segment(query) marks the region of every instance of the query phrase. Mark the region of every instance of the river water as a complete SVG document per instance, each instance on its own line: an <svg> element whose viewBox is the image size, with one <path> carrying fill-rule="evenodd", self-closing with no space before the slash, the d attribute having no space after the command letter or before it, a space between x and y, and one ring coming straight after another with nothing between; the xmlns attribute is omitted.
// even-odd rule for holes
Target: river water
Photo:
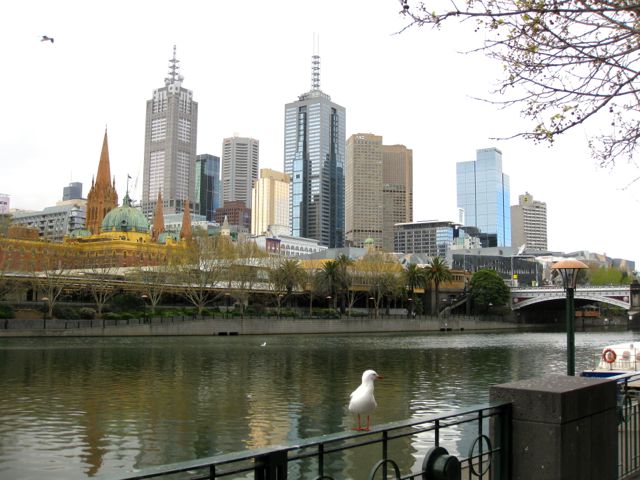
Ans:
<svg viewBox="0 0 640 480"><path fill-rule="evenodd" d="M377 408L372 422L383 423L436 414L487 401L489 385L553 373L566 373L566 335L562 333L481 333L441 332L428 334L392 335L185 337L73 338L0 339L0 479L71 479L122 474L135 469L294 441L324 434L351 430L355 422L347 407L350 392L358 386L362 372L371 367L386 378L376 383ZM604 345L637 339L631 331L601 331L576 334L576 371L592 367L595 353Z"/></svg>

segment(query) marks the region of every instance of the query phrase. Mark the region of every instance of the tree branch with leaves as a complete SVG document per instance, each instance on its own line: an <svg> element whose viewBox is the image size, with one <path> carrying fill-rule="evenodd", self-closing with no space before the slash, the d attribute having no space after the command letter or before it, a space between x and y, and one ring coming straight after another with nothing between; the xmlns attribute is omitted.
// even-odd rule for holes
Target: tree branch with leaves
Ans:
<svg viewBox="0 0 640 480"><path fill-rule="evenodd" d="M505 107L518 106L522 115L531 122L531 128L526 131L514 133L510 138L518 136L537 141L552 142L560 135L587 121L604 118L608 130L589 140L593 155L602 166L612 166L620 158L633 159L640 134L640 6L637 2L589 0L479 0L415 2L400 0L403 14L409 21L405 29L415 26L429 26L440 28L452 21L470 21L474 30L482 36L468 52L481 52L503 65L504 75L489 102Z"/></svg>

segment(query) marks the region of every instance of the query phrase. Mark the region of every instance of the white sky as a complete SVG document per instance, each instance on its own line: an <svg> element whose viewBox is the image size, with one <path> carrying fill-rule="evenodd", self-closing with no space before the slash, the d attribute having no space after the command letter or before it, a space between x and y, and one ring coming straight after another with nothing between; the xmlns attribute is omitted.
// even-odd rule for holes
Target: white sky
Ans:
<svg viewBox="0 0 640 480"><path fill-rule="evenodd" d="M521 140L495 141L490 138L515 134L522 123L518 110L504 110L470 98L487 96L501 72L501 67L481 55L468 56L457 53L478 43L484 34L472 32L472 25L447 27L443 30L415 29L395 36L404 23L397 0L344 0L144 1L7 1L0 19L0 37L3 47L2 99L0 121L0 192L11 195L11 208L38 209L55 204L70 181L82 182L85 197L97 170L105 124L108 128L111 166L120 198L124 197L127 174L133 176L131 197L138 201L141 193L146 103L155 88L162 87L174 43L184 79L183 86L193 91L199 106L198 152L220 155L222 139L235 133L260 140L260 167L283 171L283 139L284 105L310 89L314 31L320 35L321 88L347 111L347 135L364 132L382 135L385 144L402 143L414 151L414 220L456 220L455 162L475 159L475 149L497 146L503 153L503 169L511 178L511 204L525 191L547 204L549 248L562 251L586 250L638 261L640 185L624 188L640 171L639 167L621 164L611 171L597 168L587 149L588 134L597 132L594 126L572 132L550 148ZM41 34L54 37L56 43L40 42Z"/></svg>

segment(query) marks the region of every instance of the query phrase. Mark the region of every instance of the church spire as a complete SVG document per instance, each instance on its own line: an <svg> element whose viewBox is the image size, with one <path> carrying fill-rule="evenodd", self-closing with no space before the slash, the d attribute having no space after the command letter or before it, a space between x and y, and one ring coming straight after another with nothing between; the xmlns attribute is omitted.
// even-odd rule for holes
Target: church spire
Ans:
<svg viewBox="0 0 640 480"><path fill-rule="evenodd" d="M154 217L154 221L152 229L152 240L156 242L160 235L165 229L164 221L163 204L161 193L159 190L158 194L155 211Z"/></svg>
<svg viewBox="0 0 640 480"><path fill-rule="evenodd" d="M109 186L111 182L110 165L108 143L107 129L105 128L104 138L99 162L98 170L96 180L96 185Z"/></svg>
<svg viewBox="0 0 640 480"><path fill-rule="evenodd" d="M183 239L189 240L192 238L191 221L189 205L189 199L187 198L184 203L184 206L182 224L180 234L180 238Z"/></svg>
<svg viewBox="0 0 640 480"><path fill-rule="evenodd" d="M95 183L92 179L92 186L87 196L86 215L86 228L94 235L99 234L102 221L107 213L112 209L116 207L118 203L118 196L115 187L115 178L111 184L110 161L108 147L108 139L106 127L103 142Z"/></svg>

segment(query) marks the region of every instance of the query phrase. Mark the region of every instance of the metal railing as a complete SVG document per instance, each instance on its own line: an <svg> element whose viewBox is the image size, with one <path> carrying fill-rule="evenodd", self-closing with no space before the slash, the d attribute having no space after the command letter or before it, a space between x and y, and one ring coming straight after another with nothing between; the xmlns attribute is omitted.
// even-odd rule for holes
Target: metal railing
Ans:
<svg viewBox="0 0 640 480"><path fill-rule="evenodd" d="M289 478L339 479L346 478L392 478L396 479L449 478L508 480L510 476L511 438L511 403L495 402L453 411L447 414L384 424L372 427L370 431L331 434L304 440L294 444L250 450L139 470L114 477L121 480L160 478L200 480L225 478L247 478L277 480ZM456 445L464 445L469 448L458 453ZM449 469L445 478L437 469Z"/></svg>
<svg viewBox="0 0 640 480"><path fill-rule="evenodd" d="M610 377L618 381L618 479L635 478L640 471L640 373L631 373Z"/></svg>

